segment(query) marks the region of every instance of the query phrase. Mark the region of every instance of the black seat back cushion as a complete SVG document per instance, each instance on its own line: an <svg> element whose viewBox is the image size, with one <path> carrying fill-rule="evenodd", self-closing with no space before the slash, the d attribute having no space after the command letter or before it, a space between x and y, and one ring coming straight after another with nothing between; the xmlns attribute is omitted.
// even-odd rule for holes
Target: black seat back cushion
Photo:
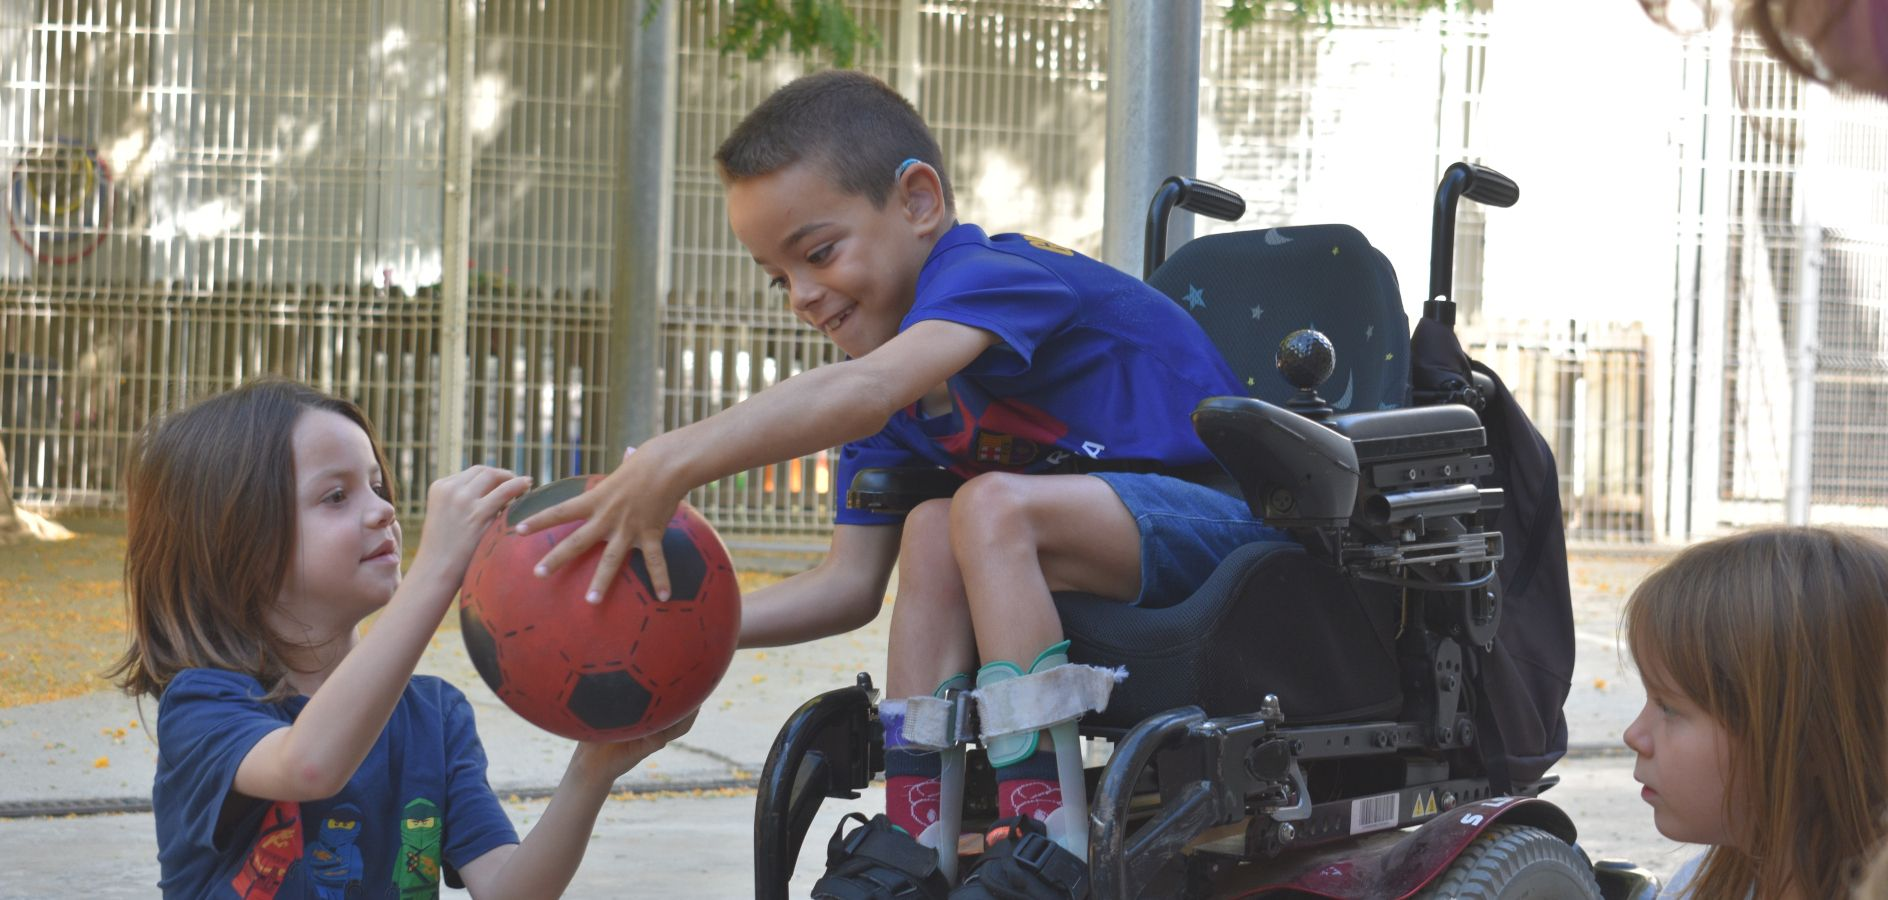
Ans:
<svg viewBox="0 0 1888 900"><path fill-rule="evenodd" d="M1287 721L1300 725L1395 716L1401 705L1395 637L1399 611L1397 591L1382 585L1351 581L1292 542L1259 542L1236 549L1192 596L1173 606L1147 609L1073 592L1055 595L1074 663L1126 667L1129 677L1116 687L1106 710L1083 718L1083 727L1128 728L1157 712L1195 704L1214 716L1256 712L1267 693L1279 695Z"/></svg>
<svg viewBox="0 0 1888 900"><path fill-rule="evenodd" d="M1276 370L1275 356L1280 340L1295 330L1312 327L1327 335L1336 350L1336 368L1319 393L1340 413L1400 407L1407 404L1409 327L1392 266L1355 227L1333 224L1285 227L1207 235L1183 244L1147 281L1180 304L1201 325L1253 397L1281 405L1294 391Z"/></svg>

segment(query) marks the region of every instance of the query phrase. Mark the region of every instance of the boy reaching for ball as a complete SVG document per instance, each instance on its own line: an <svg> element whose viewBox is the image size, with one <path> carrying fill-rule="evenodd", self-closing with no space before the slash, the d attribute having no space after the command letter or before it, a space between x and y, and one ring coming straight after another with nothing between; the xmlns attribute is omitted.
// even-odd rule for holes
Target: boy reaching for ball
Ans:
<svg viewBox="0 0 1888 900"><path fill-rule="evenodd" d="M817 897L947 896L948 876L900 846L915 841L935 850L944 840L935 812L942 746L921 728L904 728L949 689L977 688L986 749L997 772L1003 835L1045 834L1063 847L1080 847L1081 816L1064 813L1050 728L1073 744L1073 719L1106 699L1107 675L1069 662L1051 591L1080 591L1131 603L1177 603L1200 585L1218 560L1244 543L1277 535L1253 519L1242 500L1204 484L1224 476L1190 426L1189 414L1204 397L1245 392L1203 332L1176 304L1136 279L1046 240L958 223L939 147L909 102L871 75L833 70L798 79L773 94L743 120L716 152L732 228L800 320L830 338L849 358L795 375L725 411L645 442L596 489L524 521L522 530L588 520L544 557L539 570L549 572L606 541L598 573L612 572L639 549L661 597L667 587L660 545L667 519L688 491L716 479L843 445L837 471L840 499L829 555L810 571L754 592L743 601L742 646L793 644L862 627L878 614L893 564L899 564L884 706L888 811L839 854L815 890ZM848 507L844 490L861 468L941 466L967 479L951 498L924 502L902 517ZM1052 896L1081 896L1086 865L1027 867L1000 850L1015 842L996 840L956 895L988 896L979 881L1027 879ZM1018 727L993 735L995 720Z"/></svg>

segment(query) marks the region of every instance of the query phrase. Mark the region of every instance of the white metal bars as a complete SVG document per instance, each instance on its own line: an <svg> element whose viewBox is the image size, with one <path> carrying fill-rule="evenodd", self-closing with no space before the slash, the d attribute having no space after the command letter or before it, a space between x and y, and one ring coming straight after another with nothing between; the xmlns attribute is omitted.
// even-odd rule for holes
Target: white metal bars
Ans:
<svg viewBox="0 0 1888 900"><path fill-rule="evenodd" d="M468 322L470 378L454 384L441 377L438 288L446 264L442 250L446 5L430 0L293 5L203 0L73 0L41 4L1 3L0 155L9 167L9 240L0 252L0 426L22 501L67 504L119 503L121 457L130 437L155 414L262 373L283 373L361 403L384 435L406 511L416 510L428 480L473 459L549 477L605 468L600 396L604 382L615 91L620 89L615 5L485 4L479 15L479 70L469 123L484 154L474 172L472 236ZM471 417L464 457L438 459L433 423L446 392L468 398Z"/></svg>
<svg viewBox="0 0 1888 900"><path fill-rule="evenodd" d="M1690 516L1676 525L1674 537L1784 519L1791 490L1805 490L1809 522L1888 529L1888 322L1888 298L1882 291L1888 256L1888 103L1841 93L1811 110L1803 81L1758 51L1753 41L1731 42L1696 41L1688 62L1724 84L1701 109L1700 139L1687 147L1686 164L1704 190L1681 214L1681 235L1694 235L1696 276L1682 280L1677 314L1695 327L1679 330L1672 351L1681 368L1672 373L1674 446L1699 448L1688 482L1675 464L1673 478ZM1798 303L1815 301L1814 365L1803 392L1793 390ZM1806 484L1790 484L1792 421L1807 415L1809 471ZM1820 255L1815 265L1802 257L1806 246Z"/></svg>

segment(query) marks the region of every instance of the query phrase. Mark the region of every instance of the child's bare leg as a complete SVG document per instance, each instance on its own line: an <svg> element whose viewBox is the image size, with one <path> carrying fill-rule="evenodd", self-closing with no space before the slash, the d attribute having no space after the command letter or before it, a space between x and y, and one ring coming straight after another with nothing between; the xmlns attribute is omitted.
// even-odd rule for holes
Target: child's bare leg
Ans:
<svg viewBox="0 0 1888 900"><path fill-rule="evenodd" d="M1000 683L1057 670L1069 662L1051 590L1076 590L1127 601L1138 596L1141 578L1139 529L1134 517L1106 482L1093 477L983 475L961 487L951 507L952 548L959 561L983 667L977 677L986 732L983 740L997 778L999 816L1039 820L1051 839L1078 858L1086 856L1086 816L1074 724L1068 721L1036 731L989 733L993 703L999 713L1015 711L988 696Z"/></svg>
<svg viewBox="0 0 1888 900"><path fill-rule="evenodd" d="M1080 591L1127 602L1135 599L1140 589L1140 537L1136 520L1105 481L1089 476L1027 476L987 474L966 483L951 502L951 545L961 569L979 654L985 660L1029 661L1042 650L1064 638L1051 595L1051 591Z"/></svg>
<svg viewBox="0 0 1888 900"><path fill-rule="evenodd" d="M939 864L954 876L955 850L963 786L963 748L927 745L923 727L908 731L907 724L919 715L912 705L927 703L948 679L952 687L968 690L976 663L974 638L961 575L949 542L949 500L932 500L919 505L907 515L900 541L898 583L893 609L884 704L880 707L885 730L886 814L890 823L939 853Z"/></svg>
<svg viewBox="0 0 1888 900"><path fill-rule="evenodd" d="M898 580L892 614L885 697L896 698L930 695L943 680L957 674L975 671L976 650L963 580L949 540L950 500L931 500L917 506L907 516L901 539Z"/></svg>

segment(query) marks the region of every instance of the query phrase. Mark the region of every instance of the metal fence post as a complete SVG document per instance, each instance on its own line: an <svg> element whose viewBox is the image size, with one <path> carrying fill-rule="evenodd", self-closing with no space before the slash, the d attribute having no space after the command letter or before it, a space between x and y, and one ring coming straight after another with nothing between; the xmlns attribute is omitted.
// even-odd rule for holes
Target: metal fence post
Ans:
<svg viewBox="0 0 1888 900"><path fill-rule="evenodd" d="M450 0L447 28L447 78L441 292L439 311L439 409L436 424L433 471L424 476L429 481L465 465L466 399L469 386L469 362L467 342L471 180L473 147L469 116L474 80L477 0Z"/></svg>
<svg viewBox="0 0 1888 900"><path fill-rule="evenodd" d="M1115 0L1109 4L1109 43L1103 260L1138 277L1142 261L1142 231L1147 205L1161 181L1172 175L1193 175L1196 164L1202 24L1202 3L1161 0ZM1178 213L1169 227L1169 246L1177 246L1192 236L1193 214Z"/></svg>
<svg viewBox="0 0 1888 900"><path fill-rule="evenodd" d="M1797 201L1798 263L1795 301L1791 316L1794 331L1792 376L1793 386L1792 423L1789 447L1789 476L1786 495L1786 522L1792 525L1809 525L1813 473L1815 402L1818 361L1818 333L1822 271L1822 230L1816 204L1820 181L1818 126L1827 108L1827 88L1812 82L1805 84L1801 161L1795 194Z"/></svg>
<svg viewBox="0 0 1888 900"><path fill-rule="evenodd" d="M658 3L646 21L638 5L623 15L624 107L617 119L619 189L613 219L613 264L606 410L608 455L601 468L612 468L625 449L660 433L663 421L659 392L663 346L661 330L662 312L669 286L676 106L677 29L679 0Z"/></svg>

